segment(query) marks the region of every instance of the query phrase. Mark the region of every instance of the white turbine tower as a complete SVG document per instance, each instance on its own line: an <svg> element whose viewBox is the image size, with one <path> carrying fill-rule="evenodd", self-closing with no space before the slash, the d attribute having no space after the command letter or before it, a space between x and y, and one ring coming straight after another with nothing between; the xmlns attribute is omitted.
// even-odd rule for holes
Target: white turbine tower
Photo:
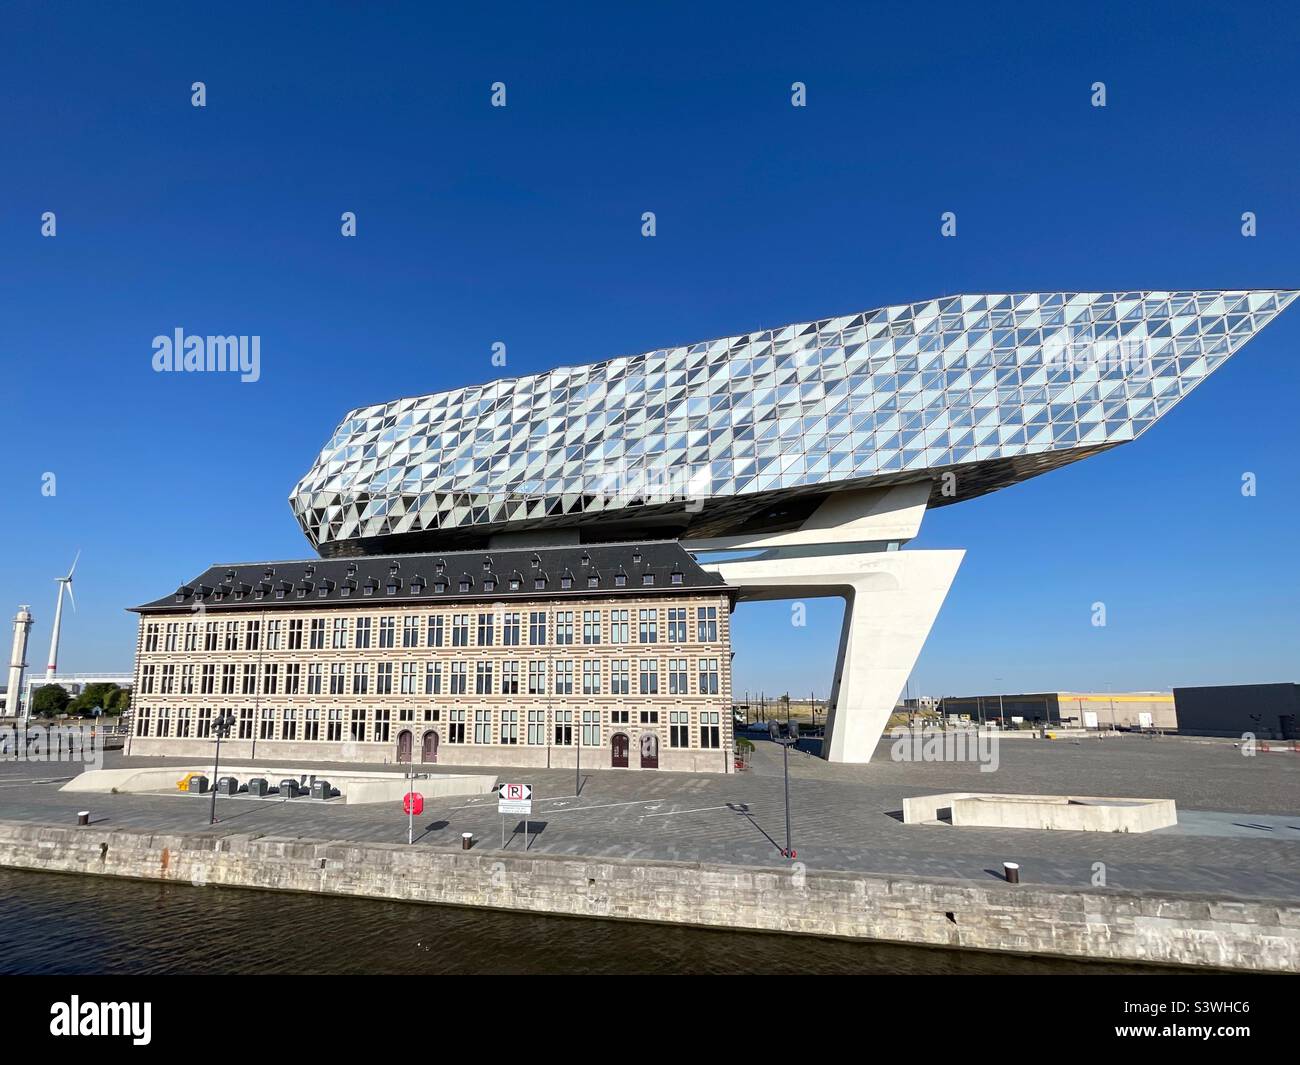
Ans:
<svg viewBox="0 0 1300 1065"><path fill-rule="evenodd" d="M62 602L65 588L75 612L75 598L72 592L72 583L76 565L80 554L79 549L68 573L65 577L55 578L59 588L53 625L52 637L46 674L46 683L52 683L55 676L60 635Z"/></svg>

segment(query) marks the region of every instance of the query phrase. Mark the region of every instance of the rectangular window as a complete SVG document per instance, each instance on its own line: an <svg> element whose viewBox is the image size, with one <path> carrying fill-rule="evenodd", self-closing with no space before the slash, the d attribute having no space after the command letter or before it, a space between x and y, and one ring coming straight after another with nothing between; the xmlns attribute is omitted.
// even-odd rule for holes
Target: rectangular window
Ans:
<svg viewBox="0 0 1300 1065"><path fill-rule="evenodd" d="M278 670L279 668L277 664L267 663L263 669L263 694L270 695L274 695L278 693Z"/></svg>
<svg viewBox="0 0 1300 1065"><path fill-rule="evenodd" d="M417 694L418 663L409 661L401 663L400 686L400 694L409 695Z"/></svg>
<svg viewBox="0 0 1300 1065"><path fill-rule="evenodd" d="M467 664L462 661L451 663L450 684L450 695L462 695L467 694Z"/></svg>
<svg viewBox="0 0 1300 1065"><path fill-rule="evenodd" d="M375 695L391 695L393 691L393 662L378 662L376 671Z"/></svg>
<svg viewBox="0 0 1300 1065"><path fill-rule="evenodd" d="M245 649L250 651L254 650L258 650L260 646L261 624L260 620L251 620L247 622Z"/></svg>
<svg viewBox="0 0 1300 1065"><path fill-rule="evenodd" d="M222 666L221 694L234 694L236 685L236 666L233 664L226 664Z"/></svg>
<svg viewBox="0 0 1300 1065"><path fill-rule="evenodd" d="M213 707L199 707L197 727L197 738L204 739L211 738L213 715Z"/></svg>
<svg viewBox="0 0 1300 1065"><path fill-rule="evenodd" d="M668 659L668 689L670 695L689 695L688 682L688 670L687 659Z"/></svg>
<svg viewBox="0 0 1300 1065"><path fill-rule="evenodd" d="M573 695L573 660L558 660L555 664L555 684L554 695Z"/></svg>
<svg viewBox="0 0 1300 1065"><path fill-rule="evenodd" d="M507 661L502 664L502 684L501 695L519 695L519 661Z"/></svg>
<svg viewBox="0 0 1300 1065"><path fill-rule="evenodd" d="M166 737L170 735L170 713L169 709L164 707L159 709L158 714L157 725L155 734L160 737Z"/></svg>
<svg viewBox="0 0 1300 1065"><path fill-rule="evenodd" d="M301 666L297 663L288 663L285 668L285 695L295 695L300 693L300 686Z"/></svg>
<svg viewBox="0 0 1300 1065"><path fill-rule="evenodd" d="M582 710L582 745L591 747L600 746L602 742L601 733L600 710Z"/></svg>
<svg viewBox="0 0 1300 1065"><path fill-rule="evenodd" d="M352 681L352 695L368 695L369 685L368 665L364 662L357 662L353 664Z"/></svg>
<svg viewBox="0 0 1300 1065"><path fill-rule="evenodd" d="M207 622L205 626L204 643L204 650L208 652L215 652L218 648L219 637L218 624L215 622Z"/></svg>
<svg viewBox="0 0 1300 1065"><path fill-rule="evenodd" d="M502 722L499 742L503 744L518 745L519 729L518 723L519 711L514 709L507 709L502 711Z"/></svg>
<svg viewBox="0 0 1300 1065"><path fill-rule="evenodd" d="M698 660L699 695L719 695L719 658L703 658Z"/></svg>
<svg viewBox="0 0 1300 1065"><path fill-rule="evenodd" d="M366 738L366 720L367 712L365 708L352 708L350 716L349 739L354 742L364 742Z"/></svg>
<svg viewBox="0 0 1300 1065"><path fill-rule="evenodd" d="M177 715L177 737L182 739L190 737L192 720L191 716L192 712L188 707L178 708Z"/></svg>
<svg viewBox="0 0 1300 1065"><path fill-rule="evenodd" d="M281 734L281 740L296 740L297 736L297 710L293 708L285 708L282 713Z"/></svg>
<svg viewBox="0 0 1300 1065"><path fill-rule="evenodd" d="M554 642L558 645L571 645L574 641L574 611L558 611L555 616L555 633Z"/></svg>
<svg viewBox="0 0 1300 1065"><path fill-rule="evenodd" d="M281 639L280 633L281 629L281 623L279 619L273 619L267 621L267 636L266 649L269 651L279 651Z"/></svg>
<svg viewBox="0 0 1300 1065"><path fill-rule="evenodd" d="M160 694L172 694L174 685L174 681L175 665L167 664L162 667L162 671L160 689Z"/></svg>
<svg viewBox="0 0 1300 1065"><path fill-rule="evenodd" d="M555 710L554 744L558 746L567 746L573 744L572 710Z"/></svg>
<svg viewBox="0 0 1300 1065"><path fill-rule="evenodd" d="M493 668L491 662L477 662L476 667L475 695L492 695Z"/></svg>
<svg viewBox="0 0 1300 1065"><path fill-rule="evenodd" d="M385 743L389 742L390 734L391 710L387 708L378 708L375 712L375 721L372 742Z"/></svg>
<svg viewBox="0 0 1300 1065"><path fill-rule="evenodd" d="M448 743L463 744L465 740L465 728L466 712L464 708L451 708L448 712Z"/></svg>
<svg viewBox="0 0 1300 1065"><path fill-rule="evenodd" d="M257 670L256 663L244 663L241 688L241 694L248 695L256 694L257 683L256 670Z"/></svg>
<svg viewBox="0 0 1300 1065"><path fill-rule="evenodd" d="M290 619L288 629L288 650L298 650L302 649L303 643L303 621L300 619Z"/></svg>
<svg viewBox="0 0 1300 1065"><path fill-rule="evenodd" d="M428 647L442 647L444 642L444 618L440 615L430 615L427 622L426 642Z"/></svg>
<svg viewBox="0 0 1300 1065"><path fill-rule="evenodd" d="M156 652L158 648L159 632L159 625L152 623L145 625L144 651L148 653Z"/></svg>
<svg viewBox="0 0 1300 1065"><path fill-rule="evenodd" d="M369 649L371 644L372 620L369 616L356 618L356 628L355 647L358 649Z"/></svg>
<svg viewBox="0 0 1300 1065"><path fill-rule="evenodd" d="M187 652L194 652L197 648L197 636L198 626L194 623L187 623L185 627L184 644L184 650Z"/></svg>
<svg viewBox="0 0 1300 1065"><path fill-rule="evenodd" d="M674 710L669 712L669 743L672 748L686 748L690 747L689 730L689 713L685 711L678 711Z"/></svg>
<svg viewBox="0 0 1300 1065"><path fill-rule="evenodd" d="M528 666L528 686L527 693L531 695L546 695L546 663L542 661L529 661Z"/></svg>
<svg viewBox="0 0 1300 1065"><path fill-rule="evenodd" d="M600 661L583 661L582 666L582 695L599 695L601 691L601 676Z"/></svg>
<svg viewBox="0 0 1300 1065"><path fill-rule="evenodd" d="M477 646L482 647L492 646L494 642L494 617L489 613L478 613L477 618Z"/></svg>
<svg viewBox="0 0 1300 1065"><path fill-rule="evenodd" d="M474 744L488 744L492 742L491 711L484 708L474 710Z"/></svg>
<svg viewBox="0 0 1300 1065"><path fill-rule="evenodd" d="M425 677L424 694L429 696L442 694L442 686L441 681L442 677L440 665L434 661L427 661L425 671Z"/></svg>
<svg viewBox="0 0 1300 1065"><path fill-rule="evenodd" d="M275 724L274 710L269 707L261 708L259 727L259 738L263 740L274 740Z"/></svg>
<svg viewBox="0 0 1300 1065"><path fill-rule="evenodd" d="M194 694L195 689L194 686L195 666L192 664L187 664L182 666L180 693L185 695Z"/></svg>
<svg viewBox="0 0 1300 1065"><path fill-rule="evenodd" d="M379 630L379 639L378 646L382 649L394 648L395 644L395 618L392 616L380 617Z"/></svg>
<svg viewBox="0 0 1300 1065"><path fill-rule="evenodd" d="M323 672L322 663L315 662L308 665L308 673L307 694L312 695L322 694Z"/></svg>
<svg viewBox="0 0 1300 1065"><path fill-rule="evenodd" d="M651 608L641 608L639 612L638 639L641 644L658 643L658 610Z"/></svg>
<svg viewBox="0 0 1300 1065"><path fill-rule="evenodd" d="M659 723L659 710L643 710L639 712L639 720L642 725L654 725Z"/></svg>
<svg viewBox="0 0 1300 1065"><path fill-rule="evenodd" d="M503 624L502 643L507 646L518 646L521 642L521 614L517 612L504 614Z"/></svg>
<svg viewBox="0 0 1300 1065"><path fill-rule="evenodd" d="M310 635L309 639L310 649L317 650L325 647L326 628L325 618L313 618L310 623Z"/></svg>
<svg viewBox="0 0 1300 1065"><path fill-rule="evenodd" d="M331 695L342 695L346 693L346 663L338 662L330 664L330 685L329 689Z"/></svg>
<svg viewBox="0 0 1300 1065"><path fill-rule="evenodd" d="M239 714L238 727L238 738L242 740L252 740L254 727L253 708L250 707L240 708Z"/></svg>
<svg viewBox="0 0 1300 1065"><path fill-rule="evenodd" d="M600 644L601 640L601 610L583 610L583 643L591 645Z"/></svg>
<svg viewBox="0 0 1300 1065"><path fill-rule="evenodd" d="M452 630L452 647L464 647L469 646L469 614L457 614L452 616L451 622Z"/></svg>
<svg viewBox="0 0 1300 1065"><path fill-rule="evenodd" d="M229 621L225 623L225 629L224 650L228 652L238 651L239 647L239 637L240 623L236 621Z"/></svg>
<svg viewBox="0 0 1300 1065"><path fill-rule="evenodd" d="M543 745L546 741L546 734L545 711L541 709L528 709L527 714L527 744L532 745Z"/></svg>
<svg viewBox="0 0 1300 1065"><path fill-rule="evenodd" d="M139 737L147 737L150 732L150 728L152 709L145 707L141 707L136 717L136 728L135 735Z"/></svg>
<svg viewBox="0 0 1300 1065"><path fill-rule="evenodd" d="M312 708L304 711L304 732L303 739L309 741L319 741L319 736L320 721L319 717L320 713L319 709Z"/></svg>
<svg viewBox="0 0 1300 1065"><path fill-rule="evenodd" d="M338 617L333 620L333 624L331 644L332 649L347 649L348 625L348 620L342 617Z"/></svg>
<svg viewBox="0 0 1300 1065"><path fill-rule="evenodd" d="M202 666L201 683L201 694L213 694L215 689L215 665L211 664L206 664Z"/></svg>
<svg viewBox="0 0 1300 1065"><path fill-rule="evenodd" d="M178 623L171 623L166 626L165 634L165 650L168 652L173 652L177 650L178 627ZM251 629L253 623L250 623L250 633ZM252 648L255 649L255 643Z"/></svg>
<svg viewBox="0 0 1300 1065"><path fill-rule="evenodd" d="M700 744L701 748L716 749L720 747L720 713L715 711L700 713Z"/></svg>
<svg viewBox="0 0 1300 1065"><path fill-rule="evenodd" d="M342 738L342 709L329 709L327 712L327 741L332 742L339 742Z"/></svg>
<svg viewBox="0 0 1300 1065"><path fill-rule="evenodd" d="M640 661L639 692L643 695L651 695L658 694L658 664L656 659L643 659Z"/></svg>
<svg viewBox="0 0 1300 1065"><path fill-rule="evenodd" d="M685 608L669 608L668 613L668 642L672 644L679 644L687 642L688 638L687 612Z"/></svg>
<svg viewBox="0 0 1300 1065"><path fill-rule="evenodd" d="M702 642L717 642L717 607L699 607L697 611L697 641Z"/></svg>
<svg viewBox="0 0 1300 1065"><path fill-rule="evenodd" d="M610 695L630 695L630 662L626 659L611 661L610 684Z"/></svg>
<svg viewBox="0 0 1300 1065"><path fill-rule="evenodd" d="M546 614L542 611L534 611L530 613L529 632L529 643L533 646L542 646L546 644Z"/></svg>
<svg viewBox="0 0 1300 1065"><path fill-rule="evenodd" d="M403 616L402 637L402 648L414 648L419 646L420 618L414 615Z"/></svg>

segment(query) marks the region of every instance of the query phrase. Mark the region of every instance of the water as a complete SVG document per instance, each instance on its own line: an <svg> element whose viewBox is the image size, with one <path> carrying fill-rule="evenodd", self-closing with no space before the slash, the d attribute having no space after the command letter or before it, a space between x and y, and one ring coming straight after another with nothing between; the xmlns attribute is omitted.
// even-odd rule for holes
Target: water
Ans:
<svg viewBox="0 0 1300 1065"><path fill-rule="evenodd" d="M675 974L920 974L1025 974L1151 972L1150 968L840 941L820 938L718 931L637 923L529 915L428 905L28 872L0 868L0 974L229 974L288 971L317 974Z"/></svg>

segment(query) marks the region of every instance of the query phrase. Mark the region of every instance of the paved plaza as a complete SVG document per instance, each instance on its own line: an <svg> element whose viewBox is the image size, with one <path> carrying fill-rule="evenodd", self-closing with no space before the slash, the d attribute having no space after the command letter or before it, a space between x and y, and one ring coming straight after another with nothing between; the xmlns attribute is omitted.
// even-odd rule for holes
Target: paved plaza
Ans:
<svg viewBox="0 0 1300 1065"><path fill-rule="evenodd" d="M791 752L792 838L799 862L814 868L982 880L998 876L1002 860L1019 861L1024 882L1086 887L1095 882L1096 863L1104 863L1106 887L1209 892L1231 896L1300 899L1300 754L1271 752L1245 758L1230 742L1120 736L1098 740L1003 740L998 771L986 774L970 763L894 763L884 741L869 766L832 765L801 751ZM573 770L473 770L535 785L530 845L533 852L781 866L785 832L781 750L759 741L749 770L729 776L584 769L579 787ZM178 793L117 795L58 791L78 766L56 763L0 762L0 819L73 824L77 810L89 808L96 826L258 834L278 837L406 843L407 820L396 803L369 805L218 797L219 825L208 827L209 798ZM1174 798L1180 825L1141 835L1062 832L901 824L903 797L958 790ZM501 846L501 822L494 797L431 799L416 822L417 847L458 848L462 831L474 832L477 848ZM104 768L194 763L179 759L127 758L110 752ZM507 848L523 849L522 820L507 819ZM328 777L329 765L309 769Z"/></svg>

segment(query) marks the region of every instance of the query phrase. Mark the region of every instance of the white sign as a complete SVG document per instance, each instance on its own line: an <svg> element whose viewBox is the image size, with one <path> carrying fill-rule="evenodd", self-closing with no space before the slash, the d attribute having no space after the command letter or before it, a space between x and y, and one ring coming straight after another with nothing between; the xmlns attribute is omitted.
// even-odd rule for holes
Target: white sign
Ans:
<svg viewBox="0 0 1300 1065"><path fill-rule="evenodd" d="M532 809L532 797L533 789L531 784L517 783L501 783L498 789L498 813L504 815L531 815Z"/></svg>

